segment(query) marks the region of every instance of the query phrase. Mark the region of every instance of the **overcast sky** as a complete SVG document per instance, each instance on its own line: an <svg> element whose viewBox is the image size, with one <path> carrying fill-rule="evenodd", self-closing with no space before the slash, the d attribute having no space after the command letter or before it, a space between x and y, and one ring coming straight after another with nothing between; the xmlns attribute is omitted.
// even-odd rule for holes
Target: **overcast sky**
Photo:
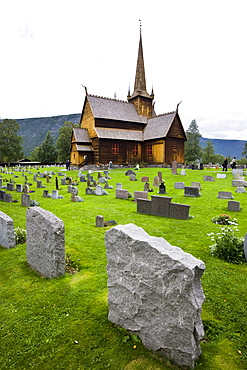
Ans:
<svg viewBox="0 0 247 370"><path fill-rule="evenodd" d="M98 95L121 100L127 100L128 86L133 93L139 37L139 18L142 22L142 33L147 90L150 94L154 88L156 113L160 114L175 110L180 100L179 112L185 131L192 120L196 119L201 134L206 138L236 139L247 140L247 59L246 40L247 32L246 9L246 0L148 0L137 1L133 0L116 1L106 0L0 0L0 118L16 118L46 117L66 114L81 113L85 95L85 91L82 85L86 86L89 94Z"/></svg>

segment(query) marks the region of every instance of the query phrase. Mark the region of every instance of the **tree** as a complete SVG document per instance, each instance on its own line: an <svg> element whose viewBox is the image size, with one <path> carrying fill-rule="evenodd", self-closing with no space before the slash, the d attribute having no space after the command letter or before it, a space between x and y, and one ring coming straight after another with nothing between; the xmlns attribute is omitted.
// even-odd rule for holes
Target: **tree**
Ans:
<svg viewBox="0 0 247 370"><path fill-rule="evenodd" d="M193 162L198 159L200 159L202 152L202 150L200 146L200 138L202 137L199 131L198 126L196 122L196 120L192 120L186 132L187 140L185 143L185 162Z"/></svg>
<svg viewBox="0 0 247 370"><path fill-rule="evenodd" d="M35 147L30 156L31 161L39 161L39 151L40 147L38 146L36 147Z"/></svg>
<svg viewBox="0 0 247 370"><path fill-rule="evenodd" d="M53 138L49 130L46 135L45 139L42 144L38 147L38 157L40 162L45 163L51 163L56 162L57 158L57 154Z"/></svg>
<svg viewBox="0 0 247 370"><path fill-rule="evenodd" d="M208 140L207 143L206 147L202 150L202 162L205 163L210 163L208 162L216 163L214 162L215 158L215 155L214 146L211 140Z"/></svg>
<svg viewBox="0 0 247 370"><path fill-rule="evenodd" d="M66 162L70 157L71 140L72 130L75 125L71 122L67 121L66 120L61 128L60 126L59 132L59 136L56 142L56 145L58 157L58 161L61 162Z"/></svg>
<svg viewBox="0 0 247 370"><path fill-rule="evenodd" d="M14 120L9 119L5 119L2 121L0 121L0 160L4 162L8 162L15 161L22 158L23 156L21 141L22 143L22 137L18 136L18 131L20 127L18 123Z"/></svg>
<svg viewBox="0 0 247 370"><path fill-rule="evenodd" d="M245 158L247 158L247 142L246 142L244 147L244 151L242 152L242 156Z"/></svg>

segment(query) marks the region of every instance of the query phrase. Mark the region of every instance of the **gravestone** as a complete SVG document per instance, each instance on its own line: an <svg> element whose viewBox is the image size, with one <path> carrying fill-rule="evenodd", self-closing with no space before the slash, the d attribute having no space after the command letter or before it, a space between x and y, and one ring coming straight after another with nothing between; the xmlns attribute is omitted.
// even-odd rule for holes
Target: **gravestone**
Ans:
<svg viewBox="0 0 247 370"><path fill-rule="evenodd" d="M115 188L111 185L109 185L107 179L104 186L104 189L112 189Z"/></svg>
<svg viewBox="0 0 247 370"><path fill-rule="evenodd" d="M95 194L95 190L93 188L89 187L88 186L85 190L86 195L91 195Z"/></svg>
<svg viewBox="0 0 247 370"><path fill-rule="evenodd" d="M14 231L14 226L13 219L4 213L0 211L0 246L1 246L5 248L12 248L16 246Z"/></svg>
<svg viewBox="0 0 247 370"><path fill-rule="evenodd" d="M52 199L58 199L58 190L52 190Z"/></svg>
<svg viewBox="0 0 247 370"><path fill-rule="evenodd" d="M137 201L137 212L140 213L150 215L151 213L151 205L152 201L147 199L138 198Z"/></svg>
<svg viewBox="0 0 247 370"><path fill-rule="evenodd" d="M122 183L116 183L116 189L122 189Z"/></svg>
<svg viewBox="0 0 247 370"><path fill-rule="evenodd" d="M169 217L170 213L170 203L172 198L171 197L167 197L161 196L152 195L151 198L152 202L151 203L151 214L153 215L165 217Z"/></svg>
<svg viewBox="0 0 247 370"><path fill-rule="evenodd" d="M203 292L200 280L205 269L204 263L200 260L185 252L181 248L170 245L165 239L148 235L143 229L133 224L115 226L105 233L105 239L107 255L108 293L108 304L109 310L108 319L115 324L134 333L141 339L144 346L167 357L178 366L194 368L196 359L201 355L200 342L204 335L204 331L201 316L202 305L205 298Z"/></svg>
<svg viewBox="0 0 247 370"><path fill-rule="evenodd" d="M80 178L80 182L87 182L87 180L86 180L84 175L83 174Z"/></svg>
<svg viewBox="0 0 247 370"><path fill-rule="evenodd" d="M185 185L184 182L175 182L174 184L174 188L177 189L184 189Z"/></svg>
<svg viewBox="0 0 247 370"><path fill-rule="evenodd" d="M240 211L240 202L236 201L228 201L228 209L229 211L238 212Z"/></svg>
<svg viewBox="0 0 247 370"><path fill-rule="evenodd" d="M0 199L2 202L4 197L5 191L4 190L0 190Z"/></svg>
<svg viewBox="0 0 247 370"><path fill-rule="evenodd" d="M96 216L96 227L104 227L104 217L100 215Z"/></svg>
<svg viewBox="0 0 247 370"><path fill-rule="evenodd" d="M3 201L6 202L11 203L12 201L12 196L8 193L4 193L3 196Z"/></svg>
<svg viewBox="0 0 247 370"><path fill-rule="evenodd" d="M149 182L149 177L145 176L144 175L141 179L142 182Z"/></svg>
<svg viewBox="0 0 247 370"><path fill-rule="evenodd" d="M150 186L148 182L147 181L144 185L144 191L148 191L147 192L150 190Z"/></svg>
<svg viewBox="0 0 247 370"><path fill-rule="evenodd" d="M238 177L239 176L243 176L243 169L232 169L232 175Z"/></svg>
<svg viewBox="0 0 247 370"><path fill-rule="evenodd" d="M131 175L132 174L136 175L134 174L136 173L132 170L130 169L126 171L125 174L127 176Z"/></svg>
<svg viewBox="0 0 247 370"><path fill-rule="evenodd" d="M247 233L245 234L244 243L244 251L246 262L247 260Z"/></svg>
<svg viewBox="0 0 247 370"><path fill-rule="evenodd" d="M217 176L217 178L222 178L223 179L227 178L226 174L222 174L218 173Z"/></svg>
<svg viewBox="0 0 247 370"><path fill-rule="evenodd" d="M159 194L165 194L166 192L166 185L165 187L164 182L162 182L159 186Z"/></svg>
<svg viewBox="0 0 247 370"><path fill-rule="evenodd" d="M24 187L24 193L28 194L29 192L29 185L25 184Z"/></svg>
<svg viewBox="0 0 247 370"><path fill-rule="evenodd" d="M63 221L50 212L38 207L31 207L27 209L26 220L26 249L27 261L30 266L44 277L51 278L57 277L65 273L65 259L64 226Z"/></svg>
<svg viewBox="0 0 247 370"><path fill-rule="evenodd" d="M137 200L137 198L149 199L148 198L148 192L144 191L134 191L134 202L138 201Z"/></svg>
<svg viewBox="0 0 247 370"><path fill-rule="evenodd" d="M61 185L66 185L66 178L61 178Z"/></svg>
<svg viewBox="0 0 247 370"><path fill-rule="evenodd" d="M185 169L181 169L180 175L181 175L185 176L186 174L186 170Z"/></svg>
<svg viewBox="0 0 247 370"><path fill-rule="evenodd" d="M209 175L205 175L207 176L204 176L204 181L215 181L214 177Z"/></svg>
<svg viewBox="0 0 247 370"><path fill-rule="evenodd" d="M102 176L98 178L98 183L100 184L104 184L106 182L106 178Z"/></svg>
<svg viewBox="0 0 247 370"><path fill-rule="evenodd" d="M71 193L72 185L68 185L68 189L67 187L68 190L68 193Z"/></svg>
<svg viewBox="0 0 247 370"><path fill-rule="evenodd" d="M0 190L2 187L2 178L0 176Z"/></svg>
<svg viewBox="0 0 247 370"><path fill-rule="evenodd" d="M37 188L42 188L42 181L41 180L37 180Z"/></svg>
<svg viewBox="0 0 247 370"><path fill-rule="evenodd" d="M160 183L163 181L162 176L162 172L158 172L159 182Z"/></svg>
<svg viewBox="0 0 247 370"><path fill-rule="evenodd" d="M95 191L96 195L103 195L103 189L101 185L97 185L96 188L96 193Z"/></svg>
<svg viewBox="0 0 247 370"><path fill-rule="evenodd" d="M184 190L184 196L189 197L200 197L200 193L199 191L200 189L196 187L185 187Z"/></svg>
<svg viewBox="0 0 247 370"><path fill-rule="evenodd" d="M177 203L172 203L171 201L170 206L170 213L169 217L177 219L188 220L189 218L189 213L190 205L186 205Z"/></svg>
<svg viewBox="0 0 247 370"><path fill-rule="evenodd" d="M22 193L23 191L23 185L21 184L17 184L16 187L16 191Z"/></svg>
<svg viewBox="0 0 247 370"><path fill-rule="evenodd" d="M24 192L21 196L21 202L22 206L26 207L30 207L30 195L25 193Z"/></svg>
<svg viewBox="0 0 247 370"><path fill-rule="evenodd" d="M116 198L121 199L128 199L129 194L128 190L122 189L116 189Z"/></svg>
<svg viewBox="0 0 247 370"><path fill-rule="evenodd" d="M136 175L134 174L130 174L129 178L131 182L132 181L136 181Z"/></svg>
<svg viewBox="0 0 247 370"><path fill-rule="evenodd" d="M218 198L221 199L233 199L232 193L230 192L223 191L219 191L218 194Z"/></svg>
<svg viewBox="0 0 247 370"><path fill-rule="evenodd" d="M159 177L157 176L155 176L153 180L153 186L154 186L158 187L159 185Z"/></svg>
<svg viewBox="0 0 247 370"><path fill-rule="evenodd" d="M43 190L43 197L48 197L49 192L47 191L49 190Z"/></svg>
<svg viewBox="0 0 247 370"><path fill-rule="evenodd" d="M232 180L232 186L237 187L243 186L247 186L247 181L241 180L234 179L236 180Z"/></svg>
<svg viewBox="0 0 247 370"><path fill-rule="evenodd" d="M172 163L172 174L175 175L177 174L177 161L173 160Z"/></svg>
<svg viewBox="0 0 247 370"><path fill-rule="evenodd" d="M14 183L7 183L7 191L14 191Z"/></svg>
<svg viewBox="0 0 247 370"><path fill-rule="evenodd" d="M192 182L191 185L191 187L195 187L199 189L201 189L201 185L200 182Z"/></svg>
<svg viewBox="0 0 247 370"><path fill-rule="evenodd" d="M246 191L244 186L239 186L241 187L237 187L236 190L237 193L245 193Z"/></svg>

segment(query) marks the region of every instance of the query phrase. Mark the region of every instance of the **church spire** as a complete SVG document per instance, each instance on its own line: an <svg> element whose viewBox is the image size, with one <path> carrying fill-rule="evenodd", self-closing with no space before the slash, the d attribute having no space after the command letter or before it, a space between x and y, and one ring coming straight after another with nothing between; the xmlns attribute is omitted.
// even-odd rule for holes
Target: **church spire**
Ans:
<svg viewBox="0 0 247 370"><path fill-rule="evenodd" d="M140 91L138 92L142 91L146 92L146 86L145 71L143 54L142 39L141 26L141 22L140 24L140 36L139 45L137 62L136 71L135 81L134 90L135 92Z"/></svg>
<svg viewBox="0 0 247 370"><path fill-rule="evenodd" d="M140 37L139 44L137 61L135 78L134 91L131 96L129 91L127 98L130 103L133 103L139 115L150 117L154 115L154 111L152 102L154 98L153 89L151 95L148 94L146 90L146 84L145 71L143 54L142 37L141 24L140 20Z"/></svg>

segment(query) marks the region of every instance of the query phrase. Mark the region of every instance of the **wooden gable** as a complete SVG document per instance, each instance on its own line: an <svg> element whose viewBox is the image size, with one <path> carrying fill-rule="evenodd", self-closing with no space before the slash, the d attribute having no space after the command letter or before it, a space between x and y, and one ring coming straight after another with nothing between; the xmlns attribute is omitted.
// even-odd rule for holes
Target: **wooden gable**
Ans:
<svg viewBox="0 0 247 370"><path fill-rule="evenodd" d="M177 112L176 114L171 125L169 130L166 136L170 138L181 139L185 141L187 140L186 135L184 130L179 116Z"/></svg>

